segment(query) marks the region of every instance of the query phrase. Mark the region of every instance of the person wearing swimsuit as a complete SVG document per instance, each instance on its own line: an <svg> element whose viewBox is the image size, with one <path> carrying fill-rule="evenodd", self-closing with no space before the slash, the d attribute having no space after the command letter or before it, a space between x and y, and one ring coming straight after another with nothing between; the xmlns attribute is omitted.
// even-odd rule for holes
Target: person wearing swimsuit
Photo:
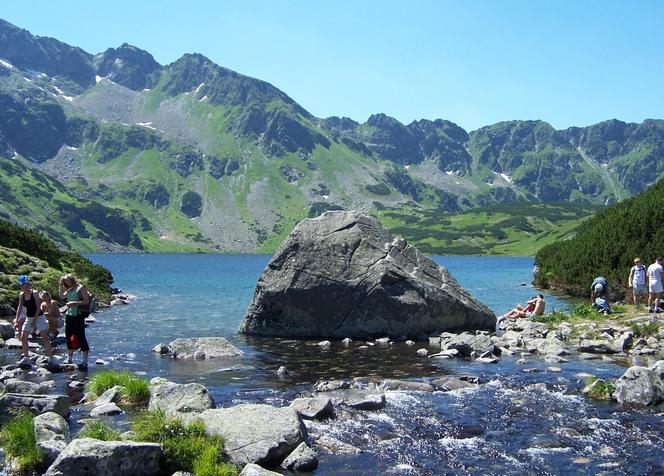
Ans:
<svg viewBox="0 0 664 476"><path fill-rule="evenodd" d="M20 365L27 365L32 364L29 354L29 350L28 339L35 328L40 335L44 343L44 347L49 358L49 365L57 365L54 360L52 347L47 335L48 324L41 309L41 301L38 294L34 292L28 277L22 274L19 278L19 284L21 288L16 314L16 322L19 321L22 308L25 307L26 311L26 317L21 329L21 340L23 357L19 362Z"/></svg>

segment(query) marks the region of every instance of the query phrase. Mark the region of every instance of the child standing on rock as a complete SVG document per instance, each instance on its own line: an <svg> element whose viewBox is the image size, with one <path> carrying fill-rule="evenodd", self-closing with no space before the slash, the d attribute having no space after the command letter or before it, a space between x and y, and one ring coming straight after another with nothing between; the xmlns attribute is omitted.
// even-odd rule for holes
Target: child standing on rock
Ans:
<svg viewBox="0 0 664 476"><path fill-rule="evenodd" d="M60 277L59 288L59 293L61 298L66 300L67 310L65 314L65 333L67 342L68 356L67 363L71 364L74 351L80 349L83 356L83 360L79 367L87 370L88 364L89 347L85 333L85 317L89 316L90 297L86 288L78 282L77 278L72 274L68 274Z"/></svg>

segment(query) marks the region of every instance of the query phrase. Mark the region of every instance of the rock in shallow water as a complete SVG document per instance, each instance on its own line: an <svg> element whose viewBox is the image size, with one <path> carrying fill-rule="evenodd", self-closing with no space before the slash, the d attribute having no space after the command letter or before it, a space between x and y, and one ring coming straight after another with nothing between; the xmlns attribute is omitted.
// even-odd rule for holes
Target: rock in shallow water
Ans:
<svg viewBox="0 0 664 476"><path fill-rule="evenodd" d="M296 411L303 419L314 419L321 420L327 418L332 417L334 413L334 409L331 400L326 397L313 397L309 398L298 398L291 402L290 407Z"/></svg>
<svg viewBox="0 0 664 476"><path fill-rule="evenodd" d="M612 397L622 404L627 403L643 405L655 405L664 401L664 361L658 361L653 366L648 368L635 366L628 369L615 383L615 388Z"/></svg>
<svg viewBox="0 0 664 476"><path fill-rule="evenodd" d="M168 415L177 415L182 413L201 412L215 407L215 403L213 398L206 387L198 383L180 384L170 382L159 385L150 387L150 393L149 410L153 410L160 409Z"/></svg>
<svg viewBox="0 0 664 476"><path fill-rule="evenodd" d="M226 339L222 337L202 337L200 338L179 338L168 344L168 354L178 359L209 359L231 357L235 357L244 353L235 347Z"/></svg>
<svg viewBox="0 0 664 476"><path fill-rule="evenodd" d="M401 239L394 236L374 219L355 212L327 212L320 217L300 222L272 259L258 281L253 301L241 326L241 332L248 334L305 337L391 337L428 335L447 330L494 329L496 320L492 312L458 284L451 274Z"/></svg>

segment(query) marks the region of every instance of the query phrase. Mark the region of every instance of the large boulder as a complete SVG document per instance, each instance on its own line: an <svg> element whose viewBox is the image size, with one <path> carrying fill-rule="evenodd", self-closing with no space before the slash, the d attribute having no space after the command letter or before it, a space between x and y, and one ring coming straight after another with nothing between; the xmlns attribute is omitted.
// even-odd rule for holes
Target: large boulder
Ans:
<svg viewBox="0 0 664 476"><path fill-rule="evenodd" d="M34 415L38 415L47 412L54 412L66 419L69 417L70 409L70 397L63 395L46 395L5 393L0 398L0 419L4 419L10 416L12 412L19 410L24 410L28 411Z"/></svg>
<svg viewBox="0 0 664 476"><path fill-rule="evenodd" d="M444 331L457 331L483 329L495 330L496 316L458 283L446 269L438 265L404 240L393 235L373 218L354 212L334 212L300 222L275 254L257 282L254 297L239 330L246 334L300 337L390 337L430 335Z"/></svg>
<svg viewBox="0 0 664 476"><path fill-rule="evenodd" d="M658 361L650 368L634 366L629 368L615 383L615 388L613 394L613 398L622 404L626 403L644 405L655 405L664 401L664 361Z"/></svg>
<svg viewBox="0 0 664 476"><path fill-rule="evenodd" d="M235 347L226 339L222 337L201 337L199 338L179 338L173 341L168 344L168 354L177 359L209 359L233 357L243 354L243 352Z"/></svg>
<svg viewBox="0 0 664 476"><path fill-rule="evenodd" d="M180 413L199 412L216 407L213 398L206 387L198 383L178 384L169 382L159 385L150 387L150 393L149 410L153 410L160 409L168 415L177 415Z"/></svg>
<svg viewBox="0 0 664 476"><path fill-rule="evenodd" d="M47 470L45 476L129 476L142 475L147 476L164 474L159 464L163 454L161 446L156 443L151 443L123 441L104 441L88 438L74 439L64 450Z"/></svg>
<svg viewBox="0 0 664 476"><path fill-rule="evenodd" d="M242 404L233 407L207 410L195 416L206 424L208 434L220 436L224 439L225 450L232 462L239 465L253 463L269 467L277 465L301 443L306 439L307 432L305 427L295 410L287 407L280 408L262 404Z"/></svg>
<svg viewBox="0 0 664 476"><path fill-rule="evenodd" d="M33 421L36 443L37 447L44 452L46 460L46 465L49 466L55 461L58 456L66 447L69 441L69 425L63 417L53 412L49 412L36 416Z"/></svg>
<svg viewBox="0 0 664 476"><path fill-rule="evenodd" d="M488 352L494 354L500 354L500 350L497 349L492 339L486 335L476 335L465 332L446 339L441 343L444 350L448 350L452 349L457 350L460 356L465 357L469 357L474 353L480 355Z"/></svg>

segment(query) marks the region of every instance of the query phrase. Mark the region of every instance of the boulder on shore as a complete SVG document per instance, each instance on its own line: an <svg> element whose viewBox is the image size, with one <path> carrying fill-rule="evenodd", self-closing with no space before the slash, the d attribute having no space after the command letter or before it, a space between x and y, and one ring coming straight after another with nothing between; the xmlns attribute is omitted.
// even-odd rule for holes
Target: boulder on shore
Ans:
<svg viewBox="0 0 664 476"><path fill-rule="evenodd" d="M651 367L643 367L635 366L631 367L615 382L614 387L613 398L623 405L625 403L643 405L655 405L664 401L664 361L660 360Z"/></svg>
<svg viewBox="0 0 664 476"><path fill-rule="evenodd" d="M68 396L62 395L45 395L5 393L0 398L0 420L7 418L14 412L18 410L24 410L28 411L34 415L37 415L48 412L54 412L66 419L69 418L70 410L70 400Z"/></svg>
<svg viewBox="0 0 664 476"><path fill-rule="evenodd" d="M299 337L359 338L380 337L415 337L443 332L484 329L495 330L496 316L461 286L447 270L434 262L404 240L392 234L373 218L356 212L327 212L319 217L301 221L278 250L258 280L253 300L239 330L246 334Z"/></svg>
<svg viewBox="0 0 664 476"><path fill-rule="evenodd" d="M180 413L201 412L215 407L215 403L213 398L206 387L198 383L180 384L169 382L159 385L150 387L150 399L148 408L150 411L159 409L168 415L172 416L176 416Z"/></svg>

